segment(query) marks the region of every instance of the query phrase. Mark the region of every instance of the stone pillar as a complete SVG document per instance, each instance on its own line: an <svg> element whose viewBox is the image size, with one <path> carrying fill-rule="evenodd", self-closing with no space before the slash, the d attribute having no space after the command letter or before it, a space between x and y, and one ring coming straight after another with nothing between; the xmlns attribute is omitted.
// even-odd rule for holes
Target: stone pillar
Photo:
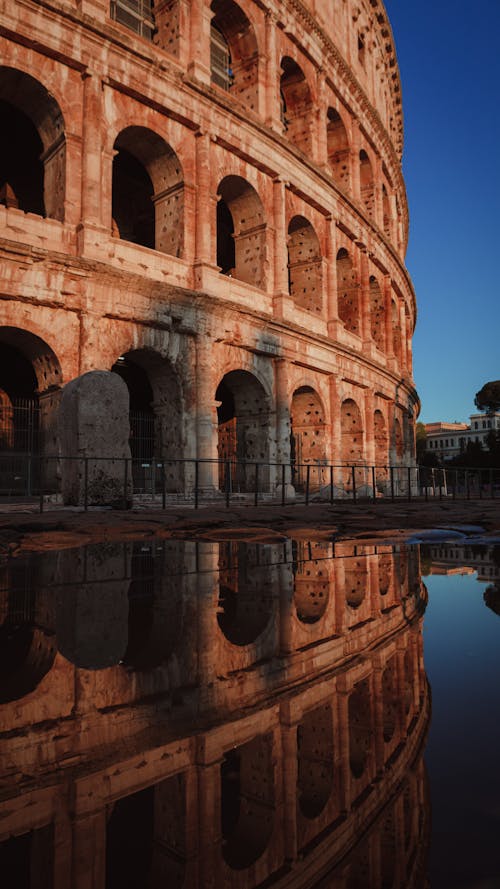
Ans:
<svg viewBox="0 0 500 889"><path fill-rule="evenodd" d="M96 889L105 886L106 875L106 812L104 807L98 811L81 816L77 816L74 821L73 832L73 844L74 852L73 863L74 889Z"/></svg>
<svg viewBox="0 0 500 889"><path fill-rule="evenodd" d="M346 688L338 686L336 695L338 711L337 719L338 733L334 747L339 751L339 811L345 813L350 810L352 802L352 778L350 764L349 719L349 694Z"/></svg>
<svg viewBox="0 0 500 889"><path fill-rule="evenodd" d="M374 223L384 232L383 217L382 183L383 180L382 169L382 160L377 154L375 161L373 173L374 175Z"/></svg>
<svg viewBox="0 0 500 889"><path fill-rule="evenodd" d="M291 484L290 457L291 418L290 411L290 396L288 390L288 362L284 359L280 358L275 360L275 381L276 441L276 463L281 464L287 464L285 476L286 490L286 498L294 499L295 491ZM276 480L280 495L282 478L281 467L278 467L278 474Z"/></svg>
<svg viewBox="0 0 500 889"><path fill-rule="evenodd" d="M373 687L372 691L373 695L374 727L375 769L377 774L381 774L384 768L385 752L383 710L384 701L383 697L382 676L383 670L381 665L378 663L374 665L372 676L373 682Z"/></svg>
<svg viewBox="0 0 500 889"><path fill-rule="evenodd" d="M265 14L265 52L266 68L265 85L265 124L281 134L283 129L281 120L280 81L280 74L279 61L277 55L276 36L277 20L276 15L268 11Z"/></svg>
<svg viewBox="0 0 500 889"><path fill-rule="evenodd" d="M336 258L338 250L337 245L337 233L336 222L333 218L329 217L326 223L326 245L327 267L326 271L327 291L327 314L328 334L333 339L337 338L340 322L338 311L338 296L337 265Z"/></svg>
<svg viewBox="0 0 500 889"><path fill-rule="evenodd" d="M337 376L332 375L329 377L330 399L331 435L330 456L330 462L335 465L340 465L342 461L341 403Z"/></svg>
<svg viewBox="0 0 500 889"><path fill-rule="evenodd" d="M317 73L317 99L315 121L316 134L313 133L313 144L315 144L315 155L314 160L321 166L326 168L328 164L327 135L327 110L326 83L326 76L323 69L319 69Z"/></svg>
<svg viewBox="0 0 500 889"><path fill-rule="evenodd" d="M213 462L199 464L199 487L205 489L218 490L217 444L217 405L215 399L215 390L217 386L212 374L213 362L212 350L213 344L208 330L201 330L196 341L196 368L197 456L198 460L208 460Z"/></svg>
<svg viewBox="0 0 500 889"><path fill-rule="evenodd" d="M386 275L383 280L383 289L385 304L385 349L388 366L392 370L394 363L394 349L392 323L392 288L390 276Z"/></svg>
<svg viewBox="0 0 500 889"><path fill-rule="evenodd" d="M284 823L285 832L284 843L284 853L286 861L291 862L297 858L298 851L297 830L297 790L298 770L297 725L298 721L297 714L292 713L292 707L287 704L283 704L280 709L281 736L283 763L283 781Z"/></svg>
<svg viewBox="0 0 500 889"><path fill-rule="evenodd" d="M188 72L193 78L207 85L211 84L210 53L210 26L213 13L210 8L209 0L191 0L189 20L190 28L190 44Z"/></svg>
<svg viewBox="0 0 500 889"><path fill-rule="evenodd" d="M363 348L368 351L371 357L372 346L371 325L371 315L369 277L368 257L365 251L360 251L359 255L360 259L360 272L361 328L361 336L363 343Z"/></svg>
<svg viewBox="0 0 500 889"><path fill-rule="evenodd" d="M50 389L39 394L38 398L40 415L40 454L47 459L43 461L42 475L44 491L52 493L58 491L58 481L60 472L59 459L59 439L58 418L62 389Z"/></svg>
<svg viewBox="0 0 500 889"><path fill-rule="evenodd" d="M195 263L200 264L210 264L215 266L216 260L216 253L213 249L213 231L215 227L215 203L212 199L210 188L210 153L211 140L208 132L198 132L196 136L196 181L197 185L195 219Z"/></svg>
<svg viewBox="0 0 500 889"><path fill-rule="evenodd" d="M365 390L364 406L365 446L365 451L364 458L369 467L375 466L375 458L374 405L374 393L369 390ZM370 470L367 480L367 485L371 486L371 472Z"/></svg>
<svg viewBox="0 0 500 889"><path fill-rule="evenodd" d="M286 209L285 196L287 183L280 179L275 179L273 183L274 188L273 199L274 229L275 233L274 250L274 314L276 318L283 318L284 301L290 299L288 285L288 261L287 240Z"/></svg>
<svg viewBox="0 0 500 889"><path fill-rule="evenodd" d="M407 376L408 374L408 359L407 355L408 345L406 335L406 319L403 300L398 300L398 306L399 320L401 335L401 367L400 372L402 377Z"/></svg>
<svg viewBox="0 0 500 889"><path fill-rule="evenodd" d="M353 197L357 202L361 201L360 167L359 155L360 151L360 136L359 123L355 120L352 121L352 135L351 164L351 172L352 194Z"/></svg>
<svg viewBox="0 0 500 889"><path fill-rule="evenodd" d="M92 243L99 243L104 235L108 237L110 233L110 227L102 216L105 197L103 190L104 163L103 144L101 124L104 118L103 97L103 87L100 75L95 72L83 75L83 125L81 191L81 222L78 232L78 243L80 252L85 252L86 241L90 239ZM109 217L111 217L111 191L109 197ZM113 175L108 170L108 176Z"/></svg>
<svg viewBox="0 0 500 889"><path fill-rule="evenodd" d="M125 506L132 497L131 458L129 443L129 394L126 384L118 375L107 371L90 371L67 384L63 391L59 417L59 432L61 443L61 467L63 499L65 504L78 505L89 504Z"/></svg>

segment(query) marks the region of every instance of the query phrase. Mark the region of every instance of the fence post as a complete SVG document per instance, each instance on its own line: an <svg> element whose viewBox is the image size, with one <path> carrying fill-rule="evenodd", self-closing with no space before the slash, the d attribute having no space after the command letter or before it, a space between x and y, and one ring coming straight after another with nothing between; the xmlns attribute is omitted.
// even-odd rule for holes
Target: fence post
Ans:
<svg viewBox="0 0 500 889"><path fill-rule="evenodd" d="M284 463L283 462L281 469L282 469L281 474L282 493L281 504L283 506L285 505L286 499L285 487L286 481L286 468Z"/></svg>
<svg viewBox="0 0 500 889"><path fill-rule="evenodd" d="M355 503L357 499L356 484L355 470L355 466L352 466L352 484L353 502Z"/></svg>
<svg viewBox="0 0 500 889"><path fill-rule="evenodd" d="M197 458L195 461L195 476L194 499L194 505L195 509L198 509L199 503L199 463Z"/></svg>
<svg viewBox="0 0 500 889"><path fill-rule="evenodd" d="M259 464L255 462L255 482L254 501L254 505L257 506L258 504L258 498L259 476Z"/></svg>
<svg viewBox="0 0 500 889"><path fill-rule="evenodd" d="M309 503L309 497L310 475L310 464L307 464L306 469L306 483L305 502L306 507Z"/></svg>
<svg viewBox="0 0 500 889"><path fill-rule="evenodd" d="M371 469L372 483L372 487L373 501L375 504L376 500L376 483L375 466L372 466Z"/></svg>
<svg viewBox="0 0 500 889"><path fill-rule="evenodd" d="M330 503L333 503L334 499L334 468L331 464L330 469Z"/></svg>
<svg viewBox="0 0 500 889"><path fill-rule="evenodd" d="M391 464L390 469L390 478L391 496L391 500L393 503L394 499L394 468Z"/></svg>
<svg viewBox="0 0 500 889"><path fill-rule="evenodd" d="M43 495L43 458L44 457L40 456L39 465L39 493L40 497L39 502L39 513L43 513L44 508Z"/></svg>
<svg viewBox="0 0 500 889"><path fill-rule="evenodd" d="M84 456L84 511L88 511L88 456Z"/></svg>

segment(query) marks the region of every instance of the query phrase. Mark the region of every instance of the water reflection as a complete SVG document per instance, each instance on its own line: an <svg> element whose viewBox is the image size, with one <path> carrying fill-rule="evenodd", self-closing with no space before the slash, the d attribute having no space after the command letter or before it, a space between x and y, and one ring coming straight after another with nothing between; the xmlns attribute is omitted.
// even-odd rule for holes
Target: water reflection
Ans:
<svg viewBox="0 0 500 889"><path fill-rule="evenodd" d="M324 886L351 889L422 887L430 817L422 752L429 720L429 697L422 656L422 618L426 602L418 549L293 539L273 545L178 541L108 544L14 559L4 565L0 594L2 647L0 715L1 753L0 852L17 889L151 889L182 887Z"/></svg>

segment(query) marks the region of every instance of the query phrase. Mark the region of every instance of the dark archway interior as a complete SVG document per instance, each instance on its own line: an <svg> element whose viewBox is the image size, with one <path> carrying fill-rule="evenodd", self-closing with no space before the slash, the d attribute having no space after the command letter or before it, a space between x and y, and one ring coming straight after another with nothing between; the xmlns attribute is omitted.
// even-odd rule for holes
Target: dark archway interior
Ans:
<svg viewBox="0 0 500 889"><path fill-rule="evenodd" d="M0 113L1 131L5 136L0 142L0 204L16 207L24 211L45 216L44 191L44 169L40 157L43 151L43 143L34 125L28 116L8 102L0 100Z"/></svg>
<svg viewBox="0 0 500 889"><path fill-rule="evenodd" d="M140 366L124 355L112 366L112 371L120 376L126 384L129 392L130 402L130 443L132 458L149 460L153 457L155 448L155 428L154 411L152 405L154 396L147 372Z"/></svg>
<svg viewBox="0 0 500 889"><path fill-rule="evenodd" d="M152 198L154 193L153 185L150 176L142 165L131 153L121 148L113 161L112 216L120 238L142 246L155 249L155 210Z"/></svg>
<svg viewBox="0 0 500 889"><path fill-rule="evenodd" d="M235 406L233 393L222 379L216 391L216 400L221 402L220 406L217 409L218 423L224 423L229 421L235 417Z"/></svg>
<svg viewBox="0 0 500 889"><path fill-rule="evenodd" d="M220 268L222 273L227 275L231 273L236 264L234 234L234 225L231 213L225 201L221 198L217 204L217 264Z"/></svg>
<svg viewBox="0 0 500 889"><path fill-rule="evenodd" d="M106 889L142 889L150 884L149 879L152 861L154 817L154 787L149 787L132 795L119 800L115 804L107 824L106 845Z"/></svg>
<svg viewBox="0 0 500 889"><path fill-rule="evenodd" d="M37 379L31 362L16 348L6 343L0 342L0 389L6 392L11 400L18 398L33 398L38 388Z"/></svg>

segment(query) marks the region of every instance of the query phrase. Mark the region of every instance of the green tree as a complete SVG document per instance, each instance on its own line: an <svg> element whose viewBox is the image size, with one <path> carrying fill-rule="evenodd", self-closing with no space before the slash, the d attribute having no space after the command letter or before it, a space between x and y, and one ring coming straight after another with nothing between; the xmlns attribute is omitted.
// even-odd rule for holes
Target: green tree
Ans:
<svg viewBox="0 0 500 889"><path fill-rule="evenodd" d="M500 406L500 380L486 382L481 389L475 395L474 403L478 410L488 413L493 413L499 410Z"/></svg>
<svg viewBox="0 0 500 889"><path fill-rule="evenodd" d="M417 422L416 427L416 449L417 459L421 460L425 452L426 448L426 444L427 436L425 428L425 424L421 422Z"/></svg>

